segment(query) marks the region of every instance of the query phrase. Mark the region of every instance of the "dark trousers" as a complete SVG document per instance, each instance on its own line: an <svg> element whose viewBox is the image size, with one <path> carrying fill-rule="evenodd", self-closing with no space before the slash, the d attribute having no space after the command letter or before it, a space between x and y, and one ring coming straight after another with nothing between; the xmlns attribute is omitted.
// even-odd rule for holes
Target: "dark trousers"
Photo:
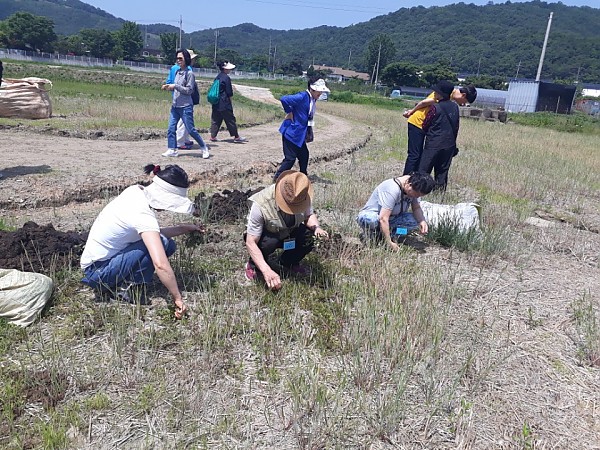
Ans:
<svg viewBox="0 0 600 450"><path fill-rule="evenodd" d="M431 174L432 170L434 170L434 179L436 183L435 190L440 189L445 190L447 185L448 177L448 172L457 147L453 147L444 149L430 149L425 146L421 158L418 171Z"/></svg>
<svg viewBox="0 0 600 450"><path fill-rule="evenodd" d="M285 250L281 255L279 261L281 265L288 268L299 263L304 257L312 251L313 247L312 240L307 238L310 232L303 223L291 232L290 238L295 239L295 248L291 250ZM264 231L258 242L258 246L265 260L278 249L283 247L284 240L279 239L278 234L268 232ZM250 257L249 262L250 266L258 270ZM244 242L247 236L244 233Z"/></svg>
<svg viewBox="0 0 600 450"><path fill-rule="evenodd" d="M404 168L403 175L406 175L419 170L419 166L423 150L426 133L420 128L410 123L408 125L408 150L407 157Z"/></svg>
<svg viewBox="0 0 600 450"><path fill-rule="evenodd" d="M277 180L279 176L283 171L291 169L294 165L297 158L298 159L300 172L301 172L307 175L307 169L309 158L309 151L305 142L300 148L282 136L284 158L282 161L278 170L274 176L274 180Z"/></svg>
<svg viewBox="0 0 600 450"><path fill-rule="evenodd" d="M225 121L225 125L231 137L238 137L238 131L237 126L236 119L232 110L227 109L219 112L216 108L212 108L210 133L212 138L216 137L223 121Z"/></svg>

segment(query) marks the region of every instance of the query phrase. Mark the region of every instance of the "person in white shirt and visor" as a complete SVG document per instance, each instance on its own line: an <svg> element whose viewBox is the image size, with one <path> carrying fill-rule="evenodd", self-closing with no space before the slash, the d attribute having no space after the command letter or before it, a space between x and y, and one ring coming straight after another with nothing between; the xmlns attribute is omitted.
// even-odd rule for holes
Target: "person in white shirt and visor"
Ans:
<svg viewBox="0 0 600 450"><path fill-rule="evenodd" d="M165 210L177 213L193 213L195 208L187 196L189 181L186 172L178 165L169 165L162 169L157 165L149 164L144 167L145 174L153 174L151 185L146 186L136 185L128 187L102 210L92 225L81 259L81 267L84 272L82 282L95 290L99 294L110 296L126 301L134 301L131 293L151 282L155 272L162 283L168 290L174 301L176 318L181 318L187 309L168 258L176 251L176 244L172 237L193 232L205 232L202 227L192 223L160 228L155 212Z"/></svg>

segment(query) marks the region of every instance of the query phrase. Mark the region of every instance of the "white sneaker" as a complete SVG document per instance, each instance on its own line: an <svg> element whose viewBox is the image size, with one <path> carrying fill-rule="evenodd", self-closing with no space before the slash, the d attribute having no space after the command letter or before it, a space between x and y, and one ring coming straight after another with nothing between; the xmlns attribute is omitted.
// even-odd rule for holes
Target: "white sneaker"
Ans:
<svg viewBox="0 0 600 450"><path fill-rule="evenodd" d="M202 157L203 159L207 159L211 156L210 155L208 147L204 147L200 150L202 150Z"/></svg>
<svg viewBox="0 0 600 450"><path fill-rule="evenodd" d="M178 151L173 149L168 149L166 152L162 153L162 156L167 157L178 157Z"/></svg>

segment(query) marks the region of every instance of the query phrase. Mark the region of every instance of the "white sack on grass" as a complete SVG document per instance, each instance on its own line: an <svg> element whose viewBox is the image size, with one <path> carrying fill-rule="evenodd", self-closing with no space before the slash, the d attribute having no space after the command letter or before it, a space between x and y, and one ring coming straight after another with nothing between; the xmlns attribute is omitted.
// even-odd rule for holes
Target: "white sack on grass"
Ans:
<svg viewBox="0 0 600 450"><path fill-rule="evenodd" d="M53 283L52 279L42 274L26 272L22 272L14 269L0 269L0 317L4 317L12 324L25 327L34 322L51 296L53 289Z"/></svg>
<svg viewBox="0 0 600 450"><path fill-rule="evenodd" d="M424 213L425 218L429 226L435 226L444 221L450 221L458 224L460 231L466 231L473 227L478 231L480 226L479 209L478 205L474 203L459 203L455 205L446 205L430 203L425 201L420 201L420 205Z"/></svg>
<svg viewBox="0 0 600 450"><path fill-rule="evenodd" d="M8 118L13 117L29 119L42 119L49 118L52 113L52 107L48 91L52 86L52 82L46 79L31 77L18 79L3 78L0 88L0 117Z"/></svg>

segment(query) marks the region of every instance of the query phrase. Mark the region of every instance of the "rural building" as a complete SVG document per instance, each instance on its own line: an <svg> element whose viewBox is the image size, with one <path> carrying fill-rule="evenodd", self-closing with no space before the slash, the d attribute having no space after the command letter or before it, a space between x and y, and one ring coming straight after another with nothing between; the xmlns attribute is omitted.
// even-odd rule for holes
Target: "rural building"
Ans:
<svg viewBox="0 0 600 450"><path fill-rule="evenodd" d="M163 57L160 50L159 50L146 47L142 49L142 56L147 57L151 56L154 57L161 59Z"/></svg>
<svg viewBox="0 0 600 450"><path fill-rule="evenodd" d="M324 65L313 65L313 68L317 71L326 70L332 72L326 76L327 78L334 81L341 82L354 78L367 82L370 78L369 74L341 68L337 67L333 67Z"/></svg>
<svg viewBox="0 0 600 450"><path fill-rule="evenodd" d="M419 98L425 98L433 91L429 88L413 87L406 86L394 87L395 90L399 90L402 95Z"/></svg>
<svg viewBox="0 0 600 450"><path fill-rule="evenodd" d="M593 97L600 97L600 84L593 84L583 83L582 86L582 96Z"/></svg>
<svg viewBox="0 0 600 450"><path fill-rule="evenodd" d="M540 81L524 80L512 80L509 84L508 92L505 107L508 112L529 112L548 111L558 113L566 114L570 113L576 90L576 86L569 86Z"/></svg>
<svg viewBox="0 0 600 450"><path fill-rule="evenodd" d="M508 91L488 89L481 88L477 88L477 97L473 105L474 106L482 108L505 108L506 101L508 96Z"/></svg>

